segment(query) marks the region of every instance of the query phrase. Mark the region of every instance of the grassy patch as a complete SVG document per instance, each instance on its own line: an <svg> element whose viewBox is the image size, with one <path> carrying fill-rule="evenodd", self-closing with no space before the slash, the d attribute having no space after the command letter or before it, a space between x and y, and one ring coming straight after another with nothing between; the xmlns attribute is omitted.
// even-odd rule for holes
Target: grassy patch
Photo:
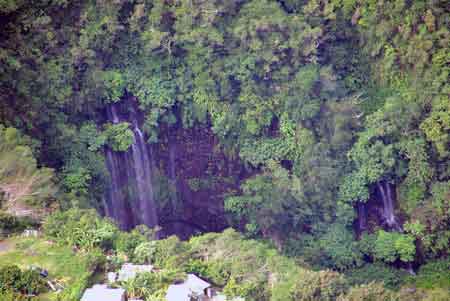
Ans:
<svg viewBox="0 0 450 301"><path fill-rule="evenodd" d="M89 273L89 264L87 256L73 252L71 248L66 246L61 246L47 241L43 239L35 238L12 237L6 241L9 245L8 250L0 254L0 266L13 263L25 269L32 265L41 267L49 271L49 277L62 283L67 287L72 285ZM50 292L42 295L36 300L51 300L54 294Z"/></svg>

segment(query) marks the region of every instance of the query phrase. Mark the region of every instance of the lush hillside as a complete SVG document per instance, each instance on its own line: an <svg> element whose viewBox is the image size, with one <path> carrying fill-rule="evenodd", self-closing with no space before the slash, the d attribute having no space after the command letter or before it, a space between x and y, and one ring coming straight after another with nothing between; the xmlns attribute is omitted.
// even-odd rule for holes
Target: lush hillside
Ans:
<svg viewBox="0 0 450 301"><path fill-rule="evenodd" d="M346 284L337 292L316 292L305 300L355 295L348 300L384 287L348 287L372 280L384 280L387 287L394 290L409 282L424 288L446 287L444 269L450 249L450 11L447 1L359 0L144 0L92 1L42 0L36 1L0 0L0 180L1 224L5 233L24 228L21 218L9 216L29 212L39 221L53 209L94 208L102 215L110 216L122 229L129 230L140 223L160 227L159 238L175 234L186 240L197 233L220 232L231 226L247 238L272 244L280 253L313 269L334 270L310 281L338 281L340 273L346 274ZM269 289L271 280L266 278L263 285L235 290L249 290L248 298L284 300ZM232 252L242 252L256 260L267 256L238 249L249 242L238 239ZM242 281L247 274L228 272L219 284ZM289 277L283 292L296 296L295 276ZM210 247L208 239L221 240L210 233L197 241ZM414 281L402 274L405 269L420 274ZM193 263L195 267L208 274L209 265Z"/></svg>
<svg viewBox="0 0 450 301"><path fill-rule="evenodd" d="M9 245L5 250L0 243L0 296L5 300L25 300L23 293L32 291L39 300L78 301L88 284L104 280L105 272L114 270L125 262L155 265L155 272L139 274L136 278L125 281L119 284L126 289L129 297L143 298L148 301L165 300L165 294L169 285L182 278L187 273L194 273L218 287L230 298L237 296L243 297L247 300L293 300L297 301L320 300L447 300L450 273L448 260L425 265L419 271L417 276L413 277L382 264L371 265L345 275L331 270L314 271L299 258L295 259L282 256L268 243L246 239L234 230L228 229L221 233L210 233L194 237L187 241L181 241L175 236L155 241L155 233L143 225L130 232L122 232L110 221L99 218L94 211L82 211L77 208L62 212L56 212L43 222L43 236L36 238L17 237L6 240ZM47 269L51 280L62 285L66 288L59 293L48 291L40 282L26 274L30 265ZM24 271L22 276L15 265L19 265Z"/></svg>

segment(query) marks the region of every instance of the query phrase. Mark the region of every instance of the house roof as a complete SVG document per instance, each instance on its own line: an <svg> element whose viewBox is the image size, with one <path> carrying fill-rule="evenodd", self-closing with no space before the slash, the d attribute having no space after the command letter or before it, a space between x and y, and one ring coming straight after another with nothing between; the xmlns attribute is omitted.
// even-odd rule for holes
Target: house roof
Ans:
<svg viewBox="0 0 450 301"><path fill-rule="evenodd" d="M187 276L187 280L183 283L187 286L195 293L200 294L202 294L205 289L212 286L212 285L193 274L188 274Z"/></svg>
<svg viewBox="0 0 450 301"><path fill-rule="evenodd" d="M90 288L85 291L81 300L82 301L100 301L98 300L107 301L123 301L124 299L125 294L125 290L121 288L108 288L107 285L99 285L97 284Z"/></svg>
<svg viewBox="0 0 450 301"><path fill-rule="evenodd" d="M166 294L166 300L169 301L190 301L191 292L188 287L183 284L178 284L176 285L170 285Z"/></svg>
<svg viewBox="0 0 450 301"><path fill-rule="evenodd" d="M125 265L124 263L118 273L118 281L126 281L132 278L136 277L136 275L142 273L146 272L150 272L154 269L152 265L137 265L126 263Z"/></svg>
<svg viewBox="0 0 450 301"><path fill-rule="evenodd" d="M188 274L186 281L180 284L174 284L169 286L166 296L166 300L171 301L189 301L191 296L196 295L198 296L204 294L204 290L212 285L193 274Z"/></svg>

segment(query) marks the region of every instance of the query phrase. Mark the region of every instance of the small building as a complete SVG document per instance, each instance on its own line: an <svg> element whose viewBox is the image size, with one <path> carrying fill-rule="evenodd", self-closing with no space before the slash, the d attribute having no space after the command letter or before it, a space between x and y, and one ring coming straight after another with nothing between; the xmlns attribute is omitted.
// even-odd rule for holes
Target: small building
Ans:
<svg viewBox="0 0 450 301"><path fill-rule="evenodd" d="M125 301L126 297L125 290L121 288L108 288L107 285L100 285L98 284L93 286L93 287L86 290L83 295L81 301Z"/></svg>
<svg viewBox="0 0 450 301"><path fill-rule="evenodd" d="M137 274L154 271L153 270L153 266L151 265L136 265L127 263L122 265L121 269L119 270L117 280L120 281L126 281L130 279L135 278Z"/></svg>
<svg viewBox="0 0 450 301"><path fill-rule="evenodd" d="M220 290L216 290L212 285L193 274L188 274L186 279L183 283L175 284L170 285L166 294L166 300L169 301L226 301L227 299L225 295L220 292ZM240 297L231 299L234 301L245 301L245 299Z"/></svg>
<svg viewBox="0 0 450 301"><path fill-rule="evenodd" d="M33 229L27 229L23 231L22 236L25 237L31 237L35 238L39 236L40 234L41 233L37 230Z"/></svg>
<svg viewBox="0 0 450 301"><path fill-rule="evenodd" d="M169 286L166 296L167 301L184 301L199 300L197 301L209 300L207 294L207 290L212 285L193 274L188 274L186 279L183 283L179 284L174 284Z"/></svg>
<svg viewBox="0 0 450 301"><path fill-rule="evenodd" d="M114 284L116 282L117 278L117 273L113 272L108 272L106 276L106 278L108 282L108 284Z"/></svg>

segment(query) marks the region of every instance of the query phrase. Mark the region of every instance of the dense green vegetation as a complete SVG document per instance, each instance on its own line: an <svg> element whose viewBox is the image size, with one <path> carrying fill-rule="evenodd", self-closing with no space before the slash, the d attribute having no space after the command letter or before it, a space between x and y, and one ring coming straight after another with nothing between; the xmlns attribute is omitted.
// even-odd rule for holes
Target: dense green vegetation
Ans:
<svg viewBox="0 0 450 301"><path fill-rule="evenodd" d="M37 300L79 300L86 286L103 278L105 271L114 271L127 261L140 264L153 264L158 270L154 273L145 273L120 284L126 289L129 296L140 297L146 300L163 300L168 286L188 273L194 273L222 288L228 296L243 296L248 300L430 300L448 300L450 263L448 259L432 262L422 266L415 277L384 264L369 264L344 274L329 270L314 271L298 257L297 261L280 255L269 243L246 239L231 228L221 233L211 233L196 237L184 242L173 236L160 240L155 240L155 232L145 227L139 227L130 232L122 232L108 220L100 218L91 210L70 209L64 212L57 212L49 216L43 224L45 238L25 238L15 237L7 240L10 246L8 250L0 250L0 296L6 300L26 300L24 293L38 293ZM27 270L32 266L45 267L49 272L50 279L57 280L66 287L61 293L41 293L47 290L35 271ZM24 273L16 266L10 266L11 262L20 265Z"/></svg>
<svg viewBox="0 0 450 301"><path fill-rule="evenodd" d="M229 229L221 233L210 233L192 238L184 242L173 236L160 240L156 240L153 232L143 226L130 232L122 232L108 220L99 218L94 212L72 209L64 212L58 212L48 217L44 223L45 239L52 240L15 238L15 248L5 253L0 253L0 259L7 265L0 267L0 278L5 280L0 288L0 296L7 298L13 290L20 291L33 288L37 294L42 290L41 278L35 278L35 272L26 272L22 275L19 268L7 264L13 261L25 268L31 263L49 268L49 276L66 284L66 289L60 293L48 294L38 300L79 300L84 288L97 278L94 274L116 269L126 260L136 263L151 263L157 268L156 272L142 274L121 284L127 291L130 296L140 297L146 300L163 300L168 286L178 279L183 279L185 273L194 273L221 287L228 296L243 296L248 300L446 300L448 287L449 264L448 260L428 264L423 266L416 277L409 277L404 273L382 264L368 265L345 275L331 270L313 271L308 265L280 255L269 243L246 239L234 230ZM35 279L24 283L16 279ZM413 291L409 287L417 287ZM109 254L107 260L104 254ZM10 288L3 290L3 286ZM383 299L379 296L388 296ZM61 227L63 221L67 222Z"/></svg>
<svg viewBox="0 0 450 301"><path fill-rule="evenodd" d="M134 140L129 122L113 124L104 116L107 106L134 96L145 117L143 128L149 143L168 151L163 147L180 127L198 132L209 128L228 159L242 165L246 173L231 175L238 186L218 198L230 225L242 232L249 241L229 229L223 234L207 234L184 243L172 238L154 243L155 232L141 227L129 233L119 232L114 222L101 220L93 211L56 212L43 226L46 235L61 243L98 255L113 250L136 262L153 262L169 271L158 280L139 279L159 284L145 296L159 293L181 272L193 271L224 287L229 295L244 295L253 300L369 300L385 294L384 299L407 298L390 291L411 283L423 289L440 288L430 300L444 300L449 288L448 259L450 244L450 12L446 0L307 0L149 0L93 1L41 0L36 1L0 0L0 204L6 212L19 204L41 208L100 208L109 179L104 156L104 147L126 152ZM389 231L371 215L365 233L355 232L357 203L372 205L379 199L378 184L391 184L396 199L396 214L405 231ZM26 227L8 214L0 211L0 226L8 232ZM162 213L173 193L170 185L159 185L157 201ZM189 180L193 187L210 186L222 175L213 173ZM420 268L415 281L390 267L411 263ZM269 270L248 272L249 267L262 266ZM86 285L88 276L80 278L79 290ZM270 243L290 259L277 255ZM157 163L164 181L163 163ZM313 272L309 268L331 271ZM295 261L306 268L291 264Z"/></svg>

